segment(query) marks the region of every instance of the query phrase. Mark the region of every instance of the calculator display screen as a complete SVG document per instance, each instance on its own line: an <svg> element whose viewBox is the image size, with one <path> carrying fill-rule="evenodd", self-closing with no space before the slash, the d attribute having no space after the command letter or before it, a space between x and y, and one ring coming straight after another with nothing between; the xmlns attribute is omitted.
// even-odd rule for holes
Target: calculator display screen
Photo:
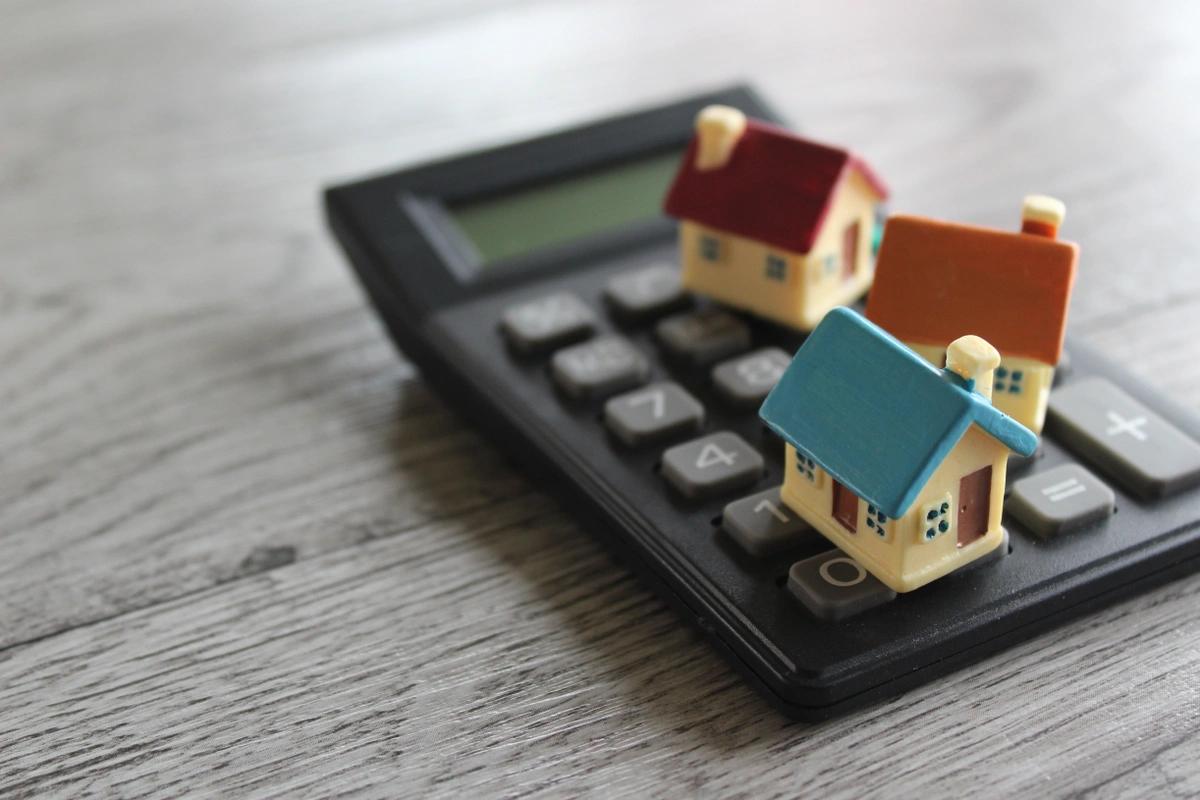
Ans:
<svg viewBox="0 0 1200 800"><path fill-rule="evenodd" d="M451 217L477 250L484 265L621 226L625 224L658 216L663 198L678 166L681 152L672 151L501 194L450 205L448 209Z"/></svg>

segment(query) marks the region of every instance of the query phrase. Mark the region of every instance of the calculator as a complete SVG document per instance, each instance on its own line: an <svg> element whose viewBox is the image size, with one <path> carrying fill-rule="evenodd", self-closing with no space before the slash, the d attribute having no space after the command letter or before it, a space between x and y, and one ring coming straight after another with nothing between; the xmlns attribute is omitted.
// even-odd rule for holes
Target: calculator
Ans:
<svg viewBox="0 0 1200 800"><path fill-rule="evenodd" d="M757 408L804 338L797 333L691 296L680 287L675 224L659 207L691 134L697 110L718 102L771 122L779 119L751 88L739 86L498 148L367 178L325 191L327 221L396 343L446 402L522 466L707 638L774 705L792 718L821 719L903 692L1128 595L1197 569L1200 554L1200 419L1069 336L1039 450L1031 459L1011 459L1004 522L1009 541L994 556L909 593L880 598L857 566L780 504L784 447L759 421Z"/></svg>

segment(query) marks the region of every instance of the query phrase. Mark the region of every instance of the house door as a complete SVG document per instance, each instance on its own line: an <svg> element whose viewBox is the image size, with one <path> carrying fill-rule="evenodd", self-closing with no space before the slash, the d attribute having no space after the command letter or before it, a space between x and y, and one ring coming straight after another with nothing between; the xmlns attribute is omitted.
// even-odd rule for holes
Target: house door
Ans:
<svg viewBox="0 0 1200 800"><path fill-rule="evenodd" d="M856 221L845 229L843 236L842 257L842 275L844 280L851 280L856 270L860 228L860 223Z"/></svg>
<svg viewBox="0 0 1200 800"><path fill-rule="evenodd" d="M835 480L832 484L832 514L837 521L850 532L856 532L859 500L855 494Z"/></svg>
<svg viewBox="0 0 1200 800"><path fill-rule="evenodd" d="M959 510L957 524L958 547L966 546L987 533L990 514L990 499L992 479L992 467L988 466L961 479L959 490Z"/></svg>

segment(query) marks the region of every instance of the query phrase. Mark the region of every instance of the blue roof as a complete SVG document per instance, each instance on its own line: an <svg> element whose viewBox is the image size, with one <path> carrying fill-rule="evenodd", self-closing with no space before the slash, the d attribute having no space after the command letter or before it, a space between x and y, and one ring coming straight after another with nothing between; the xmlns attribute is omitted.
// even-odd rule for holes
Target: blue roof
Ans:
<svg viewBox="0 0 1200 800"><path fill-rule="evenodd" d="M970 390L957 374L937 369L872 322L847 308L836 308L827 314L803 345L760 409L760 416L772 430L818 464L849 489L893 518L904 515L928 480L973 422L1017 454L1031 455L1037 447L1037 435L992 406L988 399Z"/></svg>

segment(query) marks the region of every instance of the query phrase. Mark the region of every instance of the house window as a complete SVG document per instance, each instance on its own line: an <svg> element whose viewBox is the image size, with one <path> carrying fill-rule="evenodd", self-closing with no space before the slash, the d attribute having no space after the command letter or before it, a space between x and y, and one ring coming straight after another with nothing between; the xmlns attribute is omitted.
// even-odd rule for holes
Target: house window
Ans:
<svg viewBox="0 0 1200 800"><path fill-rule="evenodd" d="M993 393L997 393L1022 394L1024 373L1022 370L1010 370L1002 365L996 368L994 375Z"/></svg>
<svg viewBox="0 0 1200 800"><path fill-rule="evenodd" d="M868 505L868 510L866 523L868 528L872 531L880 538L886 541L889 537L889 533L886 526L889 519L882 510L872 505Z"/></svg>
<svg viewBox="0 0 1200 800"><path fill-rule="evenodd" d="M720 260L720 242L718 238L714 236L703 233L700 237L700 253L702 258L707 261L716 262Z"/></svg>
<svg viewBox="0 0 1200 800"><path fill-rule="evenodd" d="M803 453L798 450L796 452L796 471L807 479L812 486L821 487L821 468L817 467L817 463Z"/></svg>
<svg viewBox="0 0 1200 800"><path fill-rule="evenodd" d="M782 282L787 280L787 263L784 258L774 254L768 254L766 257L766 268L765 273L767 278L773 280Z"/></svg>
<svg viewBox="0 0 1200 800"><path fill-rule="evenodd" d="M942 498L923 507L921 511L920 528L920 541L929 543L952 529L952 511L950 494L946 493Z"/></svg>

